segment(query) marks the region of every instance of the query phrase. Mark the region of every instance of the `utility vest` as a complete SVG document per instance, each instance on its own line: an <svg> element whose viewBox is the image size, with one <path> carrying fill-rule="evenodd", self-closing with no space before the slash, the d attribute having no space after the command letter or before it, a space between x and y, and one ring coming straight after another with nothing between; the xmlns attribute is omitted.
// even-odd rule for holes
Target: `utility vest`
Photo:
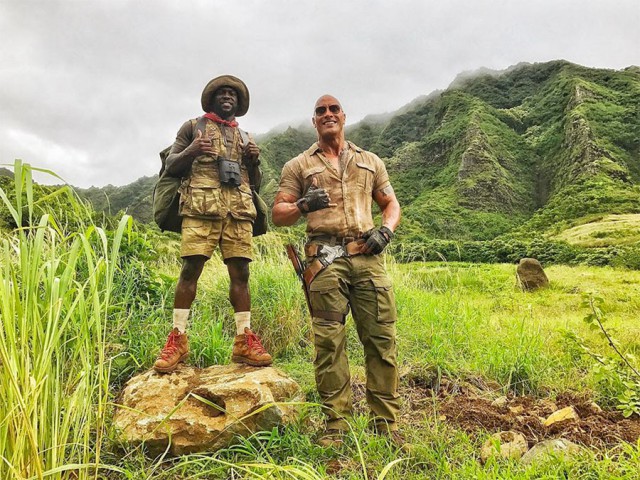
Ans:
<svg viewBox="0 0 640 480"><path fill-rule="evenodd" d="M212 149L214 153L210 155L201 155L193 161L190 173L183 182L179 190L180 194L180 204L179 213L183 216L208 219L223 218L229 215L238 220L245 220L254 221L256 217L256 210L253 201L248 171L242 160L244 142L238 128L221 125L211 120L207 120L205 126L206 135L212 139ZM240 172L240 186L230 186L220 182L219 163L221 157L238 164Z"/></svg>

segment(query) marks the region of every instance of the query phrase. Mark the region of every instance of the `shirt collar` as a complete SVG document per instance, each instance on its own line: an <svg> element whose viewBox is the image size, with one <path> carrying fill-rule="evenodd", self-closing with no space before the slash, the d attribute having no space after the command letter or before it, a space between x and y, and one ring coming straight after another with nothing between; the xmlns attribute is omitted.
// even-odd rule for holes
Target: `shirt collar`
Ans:
<svg viewBox="0 0 640 480"><path fill-rule="evenodd" d="M313 155L321 151L318 142L315 142L307 151L308 155ZM363 150L352 142L350 141L346 141L347 148L351 150L355 150L356 152L361 153Z"/></svg>

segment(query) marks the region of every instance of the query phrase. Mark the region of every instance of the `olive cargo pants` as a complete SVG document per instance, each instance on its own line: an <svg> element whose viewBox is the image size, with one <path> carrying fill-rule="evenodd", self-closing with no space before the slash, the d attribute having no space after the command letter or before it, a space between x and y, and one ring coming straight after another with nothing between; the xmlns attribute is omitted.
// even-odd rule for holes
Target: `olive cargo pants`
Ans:
<svg viewBox="0 0 640 480"><path fill-rule="evenodd" d="M338 258L314 279L309 288L311 305L314 312L334 312L346 316L350 307L359 338L364 348L366 373L366 399L375 422L395 430L399 406L396 334L396 316L395 301L391 284L384 268L382 256L361 255ZM344 321L337 321L335 317L329 319L314 315L312 322L316 357L314 363L317 388L328 417L327 428L344 430L348 428L345 418L352 414L352 397L349 367L346 351L346 333Z"/></svg>

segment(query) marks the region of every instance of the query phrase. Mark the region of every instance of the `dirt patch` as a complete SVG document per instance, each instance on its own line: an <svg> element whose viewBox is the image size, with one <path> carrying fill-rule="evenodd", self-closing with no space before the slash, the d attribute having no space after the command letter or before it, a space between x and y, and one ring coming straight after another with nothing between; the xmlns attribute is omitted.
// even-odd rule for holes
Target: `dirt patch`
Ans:
<svg viewBox="0 0 640 480"><path fill-rule="evenodd" d="M623 442L636 443L640 437L640 419L636 416L626 419L619 412L602 410L587 396L569 392L557 395L555 399L526 396L508 396L500 401L494 402L501 395L499 385L477 378L455 381L428 375L406 376L401 381L400 393L403 399L402 423L413 424L421 422L425 415L416 415L421 412L453 425L466 432L472 434L484 431L491 433L510 430L521 432L525 437L530 447L543 440L554 438L565 438L579 444L599 448L610 447ZM561 422L545 427L543 421L555 411L573 405L580 419ZM357 409L366 413L365 386L359 383L354 386L354 395Z"/></svg>

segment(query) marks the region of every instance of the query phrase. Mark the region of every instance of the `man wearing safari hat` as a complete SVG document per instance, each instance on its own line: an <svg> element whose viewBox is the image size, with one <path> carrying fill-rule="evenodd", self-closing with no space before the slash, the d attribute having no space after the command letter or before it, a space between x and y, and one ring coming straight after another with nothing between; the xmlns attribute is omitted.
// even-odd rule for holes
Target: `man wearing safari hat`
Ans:
<svg viewBox="0 0 640 480"><path fill-rule="evenodd" d="M250 322L249 263L252 259L252 229L256 214L251 189L259 161L259 148L238 126L236 118L246 114L249 106L249 91L243 81L231 75L223 75L211 80L203 90L201 101L205 116L184 122L166 160L167 175L184 178L180 188L180 213L182 217L181 252L183 263L175 293L172 330L154 365L155 370L164 373L173 371L188 356L189 350L186 332L191 305L196 295L197 283L206 262L219 246L230 279L230 301L234 310L237 334L233 345L232 362L264 367L272 363L272 358L263 347L259 338L251 329Z"/></svg>

